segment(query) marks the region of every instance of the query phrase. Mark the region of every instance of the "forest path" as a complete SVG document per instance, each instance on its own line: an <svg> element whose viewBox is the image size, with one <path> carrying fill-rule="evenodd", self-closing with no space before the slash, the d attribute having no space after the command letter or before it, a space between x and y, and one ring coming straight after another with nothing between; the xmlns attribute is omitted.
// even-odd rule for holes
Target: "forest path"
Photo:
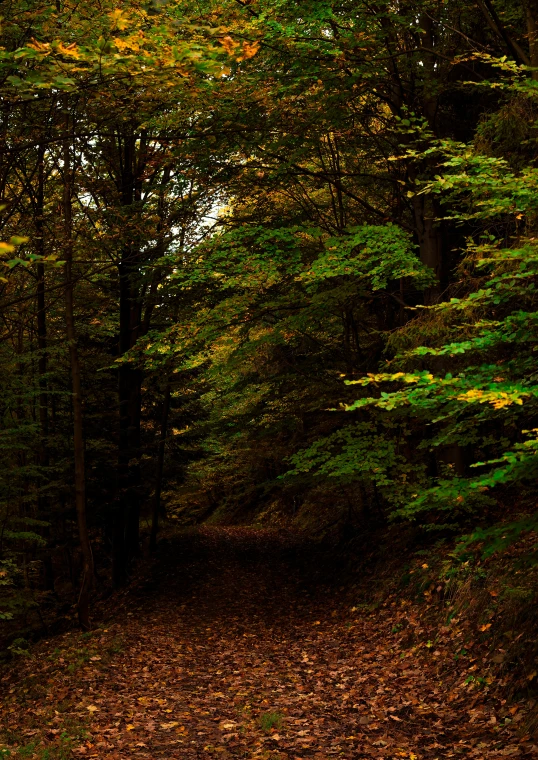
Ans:
<svg viewBox="0 0 538 760"><path fill-rule="evenodd" d="M399 644L393 629L396 611L389 606L362 616L336 589L315 584L314 571L296 538L240 528L205 528L165 543L151 576L115 598L113 617L89 636L71 632L50 642L40 643L23 681L25 702L21 706L20 681L5 704L4 716L13 726L28 723L16 743L45 735L51 747L61 746L63 731L73 736L76 724L85 724L89 734L80 733L68 754L49 757L96 757L108 759L205 760L212 758L259 758L265 760L324 760L330 758L427 758L532 756L532 747L496 720L496 705L479 692L469 693L451 655L425 650L427 657Z"/></svg>

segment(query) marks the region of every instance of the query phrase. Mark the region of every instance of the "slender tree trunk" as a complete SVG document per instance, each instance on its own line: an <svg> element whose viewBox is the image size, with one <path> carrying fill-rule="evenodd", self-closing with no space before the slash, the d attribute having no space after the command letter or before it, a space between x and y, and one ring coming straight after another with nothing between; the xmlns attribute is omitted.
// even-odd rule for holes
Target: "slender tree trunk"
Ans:
<svg viewBox="0 0 538 760"><path fill-rule="evenodd" d="M150 539L150 551L154 552L156 548L158 530L161 507L161 495L163 474L165 450L171 394L171 386L169 381L166 386L163 403L160 434L158 448L155 494L153 506L152 525Z"/></svg>
<svg viewBox="0 0 538 760"><path fill-rule="evenodd" d="M440 223L438 219L440 212L439 205L432 196L415 196L414 201L415 220L418 237L421 262L432 269L438 282L426 290L424 294L425 304L434 304L439 300L441 289L440 283L442 278L443 252ZM426 13L421 16L420 25L423 31L421 38L421 44L425 48L423 66L423 75L422 110L432 132L436 134L436 121L438 105L436 64L434 35L434 23L432 17ZM433 166L427 161L428 174L433 174Z"/></svg>
<svg viewBox="0 0 538 760"><path fill-rule="evenodd" d="M25 363L23 358L25 330L25 319L24 308L21 302L18 307L18 318L16 344L17 364L16 374L18 382L16 406L16 416L19 426L24 426L26 416L25 407L24 389L29 379L25 375ZM29 479L23 475L19 480L18 497L18 516L23 519L27 517L28 503ZM23 561L25 588L29 586L27 571L29 555L30 542L23 541ZM19 448L18 457L19 466L24 474L27 466L27 449L24 444Z"/></svg>
<svg viewBox="0 0 538 760"><path fill-rule="evenodd" d="M38 370L40 443L38 462L45 476L50 463L48 439L49 434L48 391L47 373L48 369L47 341L45 266L41 258L37 264L37 286L36 290L37 314ZM38 145L38 179L36 197L36 211L35 216L36 238L35 242L36 252L40 258L45 256L44 224L44 145ZM45 585L48 590L54 589L54 575L52 559L50 554L47 550L43 560L45 575ZM39 517L43 519L48 519L49 506L47 496L40 493L37 502ZM47 534L50 539L50 528L47 528Z"/></svg>
<svg viewBox="0 0 538 760"><path fill-rule="evenodd" d="M141 483L140 464L141 375L139 370L126 363L120 365L118 376L119 416L118 479L118 496L114 514L113 551L113 582L116 588L126 584L128 565L139 552L140 487ZM140 321L139 309L133 307L134 296L131 295L129 266L120 263L120 357L126 354L134 343L133 337L138 332L133 324Z"/></svg>
<svg viewBox="0 0 538 760"><path fill-rule="evenodd" d="M525 5L527 28L529 47L529 62L532 67L536 67L538 69L538 4L537 0L527 0ZM538 70L532 72L533 79L538 79Z"/></svg>
<svg viewBox="0 0 538 760"><path fill-rule="evenodd" d="M140 488L141 484L140 463L141 386L142 372L127 363L120 364L118 375L119 414L120 418L118 456L118 496L114 512L113 543L113 582L116 587L124 585L127 579L128 565L139 553ZM119 300L119 355L124 356L135 344L141 330L141 307L139 295L135 283L139 255L134 241L126 240L123 246L119 270L120 295ZM119 144L122 153L121 198L123 209L128 212L135 200L135 182L133 169L135 161L135 140L133 134L127 134Z"/></svg>
<svg viewBox="0 0 538 760"><path fill-rule="evenodd" d="M125 557L127 565L140 554L139 532L141 475L140 463L141 449L141 373L138 369L129 367L127 376L128 412L127 445L128 462L127 467L127 490L125 494L126 499L125 544Z"/></svg>
<svg viewBox="0 0 538 760"><path fill-rule="evenodd" d="M40 440L39 464L45 468L49 466L49 455L48 440L49 430L47 372L48 368L47 345L47 331L45 307L45 266L41 263L37 263L37 330L39 357L38 362L39 408Z"/></svg>
<svg viewBox="0 0 538 760"><path fill-rule="evenodd" d="M47 331L45 293L46 289L45 276L45 266L41 259L37 262L37 335L39 356L38 361L39 407L39 416L41 437L40 456L40 464L44 467L48 466L49 461L48 448L48 403L47 380L48 359L47 354ZM45 253L44 232L44 147L40 145L38 149L38 182L36 204L36 217L35 221L36 229L36 251L39 257L43 257Z"/></svg>
<svg viewBox="0 0 538 760"><path fill-rule="evenodd" d="M442 233L440 223L435 219L438 215L438 210L433 200L427 196L414 196L413 205L415 220L415 227L418 239L420 260L424 264L432 269L437 281L434 285L426 289L424 293L424 302L428 305L438 302L441 291L441 282L443 275L442 269L443 265L443 256Z"/></svg>
<svg viewBox="0 0 538 760"><path fill-rule="evenodd" d="M530 60L526 53L515 40L508 33L491 0L478 0L478 5L481 9L488 25L497 36L504 41L508 53L513 56L518 64L532 65Z"/></svg>
<svg viewBox="0 0 538 760"><path fill-rule="evenodd" d="M94 574L93 559L87 524L86 506L85 461L83 433L83 421L81 375L80 365L75 327L74 310L73 256L72 219L72 173L69 144L69 115L66 109L66 133L63 152L64 170L63 204L64 228L64 255L66 334L69 347L72 391L75 484L75 501L80 545L83 562L81 585L78 602L78 612L79 622L82 628L88 629L90 625L89 614L89 594L94 582Z"/></svg>
<svg viewBox="0 0 538 760"><path fill-rule="evenodd" d="M113 541L113 584L117 588L125 584L127 577L126 542L126 518L129 507L129 464L130 460L129 441L129 386L129 366L121 363L118 373L119 421L118 468L118 494L114 510ZM129 272L124 260L125 253L119 267L119 282L120 288L119 309L120 313L119 342L119 353L122 357L130 348L130 299Z"/></svg>

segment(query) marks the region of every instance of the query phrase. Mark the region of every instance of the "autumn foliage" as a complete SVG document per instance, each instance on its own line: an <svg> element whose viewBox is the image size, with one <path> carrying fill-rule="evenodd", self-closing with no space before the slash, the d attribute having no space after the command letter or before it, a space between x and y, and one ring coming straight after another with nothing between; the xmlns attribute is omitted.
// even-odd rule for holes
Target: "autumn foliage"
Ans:
<svg viewBox="0 0 538 760"><path fill-rule="evenodd" d="M191 631L170 600L172 624L187 647L206 646L218 669L238 639L254 637L256 658L241 650L239 670L253 670L245 687L223 670L247 710L241 719L212 702L188 751L257 757L441 757L462 754L478 758L531 752L535 690L536 497L538 409L536 288L538 7L535 0L402 0L398 2L236 0L91 2L7 0L0 30L0 366L0 649L9 669L39 638L77 625L99 644L91 653L87 689L102 690L107 717L99 724L99 701L82 699L69 729L43 707L53 690L30 697L29 711L57 731L44 744L39 733L27 756L173 752L191 736L183 704L169 720L159 704L113 675L115 664L101 653L114 638L99 626L163 553L162 535L185 550L191 537L195 578L213 541L222 560L222 599L247 596L226 641L214 630L222 610L213 589L211 610L186 592L181 598L193 621ZM301 608L299 587L283 584L298 632L277 645L277 659L306 636L306 665L319 650L347 649L346 626L351 625L350 662L317 664L321 694L298 713L290 691L297 670L270 669L262 656L269 639L260 621L270 613L284 625L285 611L248 588L281 580L277 559L284 529L292 555L303 540L315 542L311 568L325 551L340 568L342 589L334 603L321 592ZM166 578L158 573L143 615L109 624L144 642L166 634ZM147 700L148 724L166 733L163 750L132 741L114 694L123 682L132 714L139 696ZM71 706L75 686L57 665L43 667ZM25 752L25 733L6 737L4 755ZM454 728L472 692L472 727L459 733ZM167 680L177 650L151 661ZM273 577L256 562L257 545L275 564ZM361 702L362 675L382 685ZM419 744L410 715L416 713L426 718ZM256 668L273 696L256 696ZM312 609L319 610L320 633L309 635ZM195 668L196 689L214 671ZM218 720L231 724L225 740L213 729ZM316 732L299 726L318 710ZM85 640L68 633L66 651ZM221 527L255 525L258 534ZM18 685L7 710L18 711ZM409 698L393 701L397 689L409 691ZM135 663L137 684L147 671Z"/></svg>

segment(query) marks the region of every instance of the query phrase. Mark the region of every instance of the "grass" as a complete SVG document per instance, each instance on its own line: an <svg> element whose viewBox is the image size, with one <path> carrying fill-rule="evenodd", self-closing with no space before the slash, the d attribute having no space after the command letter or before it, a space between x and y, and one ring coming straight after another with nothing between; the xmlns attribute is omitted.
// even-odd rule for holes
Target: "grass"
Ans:
<svg viewBox="0 0 538 760"><path fill-rule="evenodd" d="M73 739L66 733L62 733L55 743L47 747L39 746L37 741L12 749L0 747L0 760L22 760L25 758L35 760L68 760L72 757Z"/></svg>
<svg viewBox="0 0 538 760"><path fill-rule="evenodd" d="M275 728L278 730L281 729L284 716L278 712L268 712L260 715L259 722L261 728L264 732L268 732Z"/></svg>
<svg viewBox="0 0 538 760"><path fill-rule="evenodd" d="M125 648L125 644L120 636L116 636L111 642L105 650L108 655L113 655L118 654L123 652Z"/></svg>
<svg viewBox="0 0 538 760"><path fill-rule="evenodd" d="M25 759L30 760L70 760L73 756L73 746L88 738L89 734L84 726L76 719L66 716L62 733L51 743L45 746L38 739L25 744L20 733L15 731L11 732L5 732L2 736L5 745L0 747L0 760L21 760ZM18 746L6 746L5 742Z"/></svg>
<svg viewBox="0 0 538 760"><path fill-rule="evenodd" d="M57 718L61 719L60 732L51 740L41 735L43 726L48 720L48 716L40 715L39 719L29 714L24 721L25 729L35 729L31 740L26 732L10 729L6 726L0 726L0 760L72 760L74 749L89 737L85 724L77 716L70 714L72 709L72 699L59 697L54 710ZM101 661L106 662L124 650L125 645L121 636L115 636L110 640L97 639L95 632L69 636L65 646L55 648L45 659L72 675L95 660L97 668ZM32 674L24 677L19 683L12 702L24 712L27 704L47 693L47 686L39 675Z"/></svg>

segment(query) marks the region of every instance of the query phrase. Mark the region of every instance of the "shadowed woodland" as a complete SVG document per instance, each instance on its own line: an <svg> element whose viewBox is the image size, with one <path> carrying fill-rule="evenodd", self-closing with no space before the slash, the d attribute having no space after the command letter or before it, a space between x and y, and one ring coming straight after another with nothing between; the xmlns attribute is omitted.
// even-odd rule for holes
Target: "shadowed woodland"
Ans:
<svg viewBox="0 0 538 760"><path fill-rule="evenodd" d="M1 7L0 48L0 554L0 758L260 758L264 760L531 757L538 754L538 646L536 642L538 409L536 280L538 275L538 2L534 0L406 0L372 3L353 0L150 0L144 2L4 0Z"/></svg>

